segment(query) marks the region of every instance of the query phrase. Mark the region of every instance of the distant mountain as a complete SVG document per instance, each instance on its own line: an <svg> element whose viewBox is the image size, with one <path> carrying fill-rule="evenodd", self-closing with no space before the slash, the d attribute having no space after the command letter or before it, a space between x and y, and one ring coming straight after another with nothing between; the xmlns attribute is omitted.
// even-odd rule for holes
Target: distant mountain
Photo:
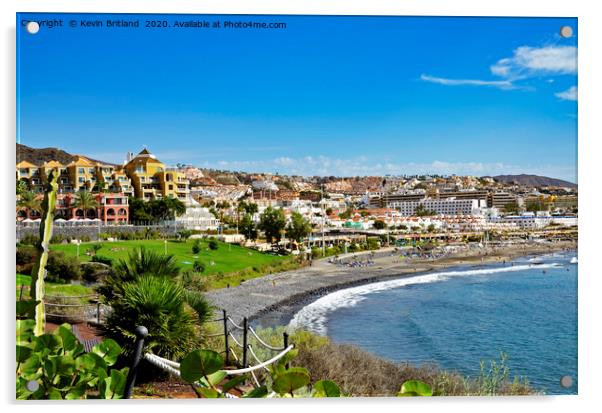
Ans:
<svg viewBox="0 0 602 413"><path fill-rule="evenodd" d="M496 181L508 184L514 183L525 186L537 187L548 186L569 187L567 188L577 189L578 185L570 182L554 178L547 177L534 175L520 174L522 175L505 175L493 176L492 178Z"/></svg>
<svg viewBox="0 0 602 413"><path fill-rule="evenodd" d="M44 162L54 160L66 165L75 159L79 155L74 155L57 148L33 148L17 143L16 146L16 162L27 161L39 166L43 164ZM92 161L112 165L111 163L106 162L93 159L83 155L81 155Z"/></svg>

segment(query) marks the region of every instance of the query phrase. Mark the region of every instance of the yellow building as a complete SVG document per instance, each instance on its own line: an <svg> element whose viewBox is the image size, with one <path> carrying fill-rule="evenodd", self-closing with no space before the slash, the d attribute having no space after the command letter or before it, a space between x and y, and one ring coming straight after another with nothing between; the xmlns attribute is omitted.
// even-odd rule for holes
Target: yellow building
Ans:
<svg viewBox="0 0 602 413"><path fill-rule="evenodd" d="M39 182L39 173L38 166L29 162L25 161L21 161L16 164L16 179L22 181L31 186L32 179L37 179Z"/></svg>
<svg viewBox="0 0 602 413"><path fill-rule="evenodd" d="M123 166L123 168L126 174L131 180L135 196L146 200L171 197L179 199L183 202L187 200L189 193L189 182L184 173L180 172L174 168L168 168L145 148L137 155Z"/></svg>
<svg viewBox="0 0 602 413"><path fill-rule="evenodd" d="M25 161L16 164L16 176L18 180L25 182L29 189L35 192L43 192L43 185L48 179L51 170L58 169L60 173L58 181L59 187L59 193L70 193L85 190L96 192L121 192L128 196L133 194L133 188L130 180L122 169L112 165L95 162L82 156L78 156L66 166L55 160L44 162L41 166Z"/></svg>
<svg viewBox="0 0 602 413"><path fill-rule="evenodd" d="M123 166L117 166L94 161L82 156L76 156L69 164L64 165L55 160L48 161L40 166L26 161L22 161L16 164L16 175L17 179L26 183L29 189L36 192L41 192L51 170L56 169L60 170L59 181L59 193L69 193L81 191L122 193L127 196L135 196L146 200L169 197L177 198L184 202L188 199L189 191L189 182L184 173L172 168L168 168L145 149Z"/></svg>

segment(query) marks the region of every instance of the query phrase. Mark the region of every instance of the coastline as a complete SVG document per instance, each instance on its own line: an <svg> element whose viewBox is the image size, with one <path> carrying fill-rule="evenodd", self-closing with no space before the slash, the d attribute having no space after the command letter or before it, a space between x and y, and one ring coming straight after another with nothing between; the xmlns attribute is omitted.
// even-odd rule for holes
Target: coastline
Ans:
<svg viewBox="0 0 602 413"><path fill-rule="evenodd" d="M456 266L471 264L475 265L508 261L522 256L541 255L566 250L577 250L577 241L561 241L553 243L530 243L499 247L487 247L457 252L444 257L432 260L426 259L411 259L400 261L398 253L392 248L377 251L378 256L373 259L374 265L367 267L341 267L329 262L327 258L314 261L313 266L285 272L273 274L243 282L240 286L206 292L205 297L218 309L225 309L230 317L238 323L244 316L251 320L255 320L282 307L315 300L326 294L342 289L395 278L403 278Z"/></svg>

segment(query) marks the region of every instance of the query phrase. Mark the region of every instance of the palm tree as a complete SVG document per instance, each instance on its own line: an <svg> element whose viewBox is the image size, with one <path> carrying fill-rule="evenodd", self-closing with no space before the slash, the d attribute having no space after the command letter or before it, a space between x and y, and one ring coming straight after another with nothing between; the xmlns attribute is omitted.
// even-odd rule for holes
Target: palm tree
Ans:
<svg viewBox="0 0 602 413"><path fill-rule="evenodd" d="M112 310L109 315L106 322L101 328L105 336L116 340L122 347L126 354L131 354L135 347L135 326L144 325L150 333L146 346L156 354L171 359L180 359L190 351L199 346L198 322L193 309L186 304L186 292L182 287L166 277L145 275L133 281L125 283L122 287L123 292L119 298L110 303Z"/></svg>
<svg viewBox="0 0 602 413"><path fill-rule="evenodd" d="M75 207L81 209L83 212L84 219L87 217L87 210L95 208L98 206L98 202L92 193L86 190L82 190L77 193L75 197L74 204Z"/></svg>
<svg viewBox="0 0 602 413"><path fill-rule="evenodd" d="M22 209L26 211L26 218L30 218L31 211L36 211L41 212L41 200L37 198L37 194L31 191L26 191L21 193L19 200L17 202L17 206Z"/></svg>
<svg viewBox="0 0 602 413"><path fill-rule="evenodd" d="M97 289L104 297L113 310L104 330L107 334L125 345L126 351L133 349L134 328L138 325L145 325L153 338L150 344L159 355L170 357L181 357L198 344L200 326L212 316L213 309L202 294L197 291L185 289L185 281L180 279L180 268L174 255L167 255L140 247L131 252L127 260L121 260L116 264L112 273L108 275Z"/></svg>

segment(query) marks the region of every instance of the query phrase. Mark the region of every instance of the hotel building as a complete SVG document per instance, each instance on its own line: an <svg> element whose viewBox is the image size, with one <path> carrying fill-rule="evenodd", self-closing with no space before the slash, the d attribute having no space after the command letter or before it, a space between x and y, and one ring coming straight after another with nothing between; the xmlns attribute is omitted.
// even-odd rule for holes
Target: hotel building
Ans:
<svg viewBox="0 0 602 413"><path fill-rule="evenodd" d="M190 193L189 186L189 181L184 173L180 172L174 168L168 168L145 148L140 153L127 162L123 167L125 173L131 180L135 197L146 200L173 197L185 202L187 201Z"/></svg>

